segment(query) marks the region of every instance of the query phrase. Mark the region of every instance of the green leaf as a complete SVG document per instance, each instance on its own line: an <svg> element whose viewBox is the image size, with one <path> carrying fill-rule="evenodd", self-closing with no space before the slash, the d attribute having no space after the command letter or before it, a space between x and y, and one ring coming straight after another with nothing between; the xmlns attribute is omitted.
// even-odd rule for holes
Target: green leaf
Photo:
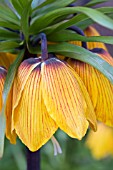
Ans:
<svg viewBox="0 0 113 170"><path fill-rule="evenodd" d="M12 65L10 67L8 71L4 85L3 94L3 105L2 110L0 114L0 157L2 157L4 148L4 144L5 130L6 123L5 116L6 103L7 101L8 95L12 86L13 81L18 67L20 64L23 58L24 50L22 50L18 55L16 59Z"/></svg>
<svg viewBox="0 0 113 170"><path fill-rule="evenodd" d="M6 52L10 50L14 49L20 46L20 43L15 42L11 41L4 41L2 42L1 40L0 45L0 52Z"/></svg>
<svg viewBox="0 0 113 170"><path fill-rule="evenodd" d="M49 14L47 14L43 16L42 16L36 20L31 23L30 32L31 33L35 34L39 32L39 31L45 27L46 27L51 24L54 20L61 16L66 15L72 14L76 12L80 12L83 13L99 24L113 30L113 20L108 17L102 13L96 10L97 9L92 9L85 7L67 7L65 8L61 8L48 13Z"/></svg>
<svg viewBox="0 0 113 170"><path fill-rule="evenodd" d="M47 5L41 8L39 8L39 6L35 9L35 13L36 17L32 20L35 20L41 16L42 16L47 13L56 9L57 9L67 6L76 0L64 0L60 1L60 4L58 0L53 1L55 2L50 3Z"/></svg>
<svg viewBox="0 0 113 170"><path fill-rule="evenodd" d="M8 39L13 40L19 41L20 39L19 34L8 30L6 29L0 28L0 41L3 40L10 40Z"/></svg>
<svg viewBox="0 0 113 170"><path fill-rule="evenodd" d="M78 20L74 21L76 22L76 26L80 27L81 29L85 29L86 28L90 25L94 23L95 22L86 16L81 16L84 14L78 14L80 15L78 19ZM108 14L106 15L113 19L113 7L103 7L95 9L105 14ZM77 21L79 20L79 22Z"/></svg>
<svg viewBox="0 0 113 170"><path fill-rule="evenodd" d="M24 9L28 3L32 1L33 0L18 0L21 5L23 8Z"/></svg>
<svg viewBox="0 0 113 170"><path fill-rule="evenodd" d="M113 44L113 36L92 36L90 37L82 36L74 32L67 30L63 30L65 31L62 31L55 33L52 34L47 36L48 41L59 42L70 41L74 41L74 40L78 41L91 42L101 42L109 44Z"/></svg>
<svg viewBox="0 0 113 170"><path fill-rule="evenodd" d="M104 60L98 56L98 55L91 52L83 48L72 44L66 43L59 43L61 44L48 45L48 51L50 52L54 52L65 56L68 57L76 59L89 64L96 68L98 70L108 78L111 82L112 84L113 82L113 66L112 66L109 64Z"/></svg>
<svg viewBox="0 0 113 170"><path fill-rule="evenodd" d="M82 29L88 28L86 27L94 23L96 21L94 21L84 14L79 14L77 15L71 19L66 21L67 22L62 21L64 22L60 22L57 24L55 24L46 28L41 30L41 32L43 32L47 34L49 34L55 32L60 31L66 28L67 28L72 25L75 25L81 28ZM109 14L113 11L113 7L104 7L96 9L103 13L107 14L111 15ZM112 15L113 17L113 14Z"/></svg>
<svg viewBox="0 0 113 170"><path fill-rule="evenodd" d="M26 6L23 11L21 18L22 31L23 31L26 41L28 41L29 33L29 21L31 6L31 2L33 1L30 0L30 1Z"/></svg>
<svg viewBox="0 0 113 170"><path fill-rule="evenodd" d="M33 0L31 5L33 9L34 8L35 8L43 3L45 0Z"/></svg>
<svg viewBox="0 0 113 170"><path fill-rule="evenodd" d="M105 2L109 1L107 0L91 0L91 2L89 2L86 6L90 7L91 6L92 6Z"/></svg>
<svg viewBox="0 0 113 170"><path fill-rule="evenodd" d="M15 30L19 30L21 28L19 26L14 24L9 21L7 21L3 19L0 18L0 27L5 27L10 28Z"/></svg>
<svg viewBox="0 0 113 170"><path fill-rule="evenodd" d="M54 2L56 0L47 0L43 2L42 0L42 3L40 5L33 9L33 11L35 11L41 8L50 4Z"/></svg>
<svg viewBox="0 0 113 170"><path fill-rule="evenodd" d="M19 15L21 16L23 10L22 5L21 5L19 0L14 1L16 0L11 0L11 2L13 6Z"/></svg>
<svg viewBox="0 0 113 170"><path fill-rule="evenodd" d="M19 26L20 26L20 20L19 19L13 11L6 5L4 5L0 3L0 19L2 19L13 23Z"/></svg>

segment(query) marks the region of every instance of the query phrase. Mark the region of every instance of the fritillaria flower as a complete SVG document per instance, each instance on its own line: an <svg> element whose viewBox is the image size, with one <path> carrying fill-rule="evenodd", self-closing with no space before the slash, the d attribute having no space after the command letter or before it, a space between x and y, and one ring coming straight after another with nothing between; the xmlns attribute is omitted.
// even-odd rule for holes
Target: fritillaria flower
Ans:
<svg viewBox="0 0 113 170"><path fill-rule="evenodd" d="M110 155L112 155L113 157L113 129L107 126L106 126L102 123L98 123L98 124L97 128L98 126L97 132L94 133L93 131L90 131L88 134L86 141L86 146L90 149L92 154L95 159L102 159Z"/></svg>
<svg viewBox="0 0 113 170"><path fill-rule="evenodd" d="M5 114L6 118L6 136L9 140L10 139L11 144L12 143L16 143L16 137L15 132L11 133L11 121L12 107L12 90L11 90L8 96L8 101L6 107L6 113L5 111L6 115ZM2 91L3 93L4 84L7 72L7 71L4 67L0 67L0 112L1 112L3 104Z"/></svg>
<svg viewBox="0 0 113 170"><path fill-rule="evenodd" d="M107 78L101 73L90 65L83 62L77 61L78 60L69 59L68 62L74 69L76 71L83 81L86 87L91 99L96 115L97 119L103 122L108 125L113 126L113 104L112 106L113 100L113 86ZM96 48L93 49L92 52L96 53L98 56L107 62L112 66L113 66L113 59L108 52L104 50L106 48L105 46L101 44L104 48L104 49ZM95 46L95 43L90 44L90 48ZM94 28L90 28L91 30ZM94 34L95 36L95 31ZM88 44L90 43L86 43Z"/></svg>
<svg viewBox="0 0 113 170"><path fill-rule="evenodd" d="M13 87L12 122L12 127L11 132L15 131L24 144L32 151L36 151L49 140L58 128L62 129L63 131L67 133L70 137L80 139L84 136L90 124L94 131L96 128L96 120L95 115L91 101L87 91L81 79L72 68L63 62L58 59L53 57L54 58L49 58L45 60L42 58L32 58L24 60L19 67L14 81Z"/></svg>

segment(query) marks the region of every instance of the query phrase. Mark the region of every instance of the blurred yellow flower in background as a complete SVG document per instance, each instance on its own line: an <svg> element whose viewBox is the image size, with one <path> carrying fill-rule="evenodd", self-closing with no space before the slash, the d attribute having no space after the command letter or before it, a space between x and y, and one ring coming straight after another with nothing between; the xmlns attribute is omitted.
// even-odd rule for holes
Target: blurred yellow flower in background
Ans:
<svg viewBox="0 0 113 170"><path fill-rule="evenodd" d="M90 131L88 134L86 141L86 146L91 150L92 156L96 159L101 159L106 157L110 155L112 155L113 157L113 129L107 126L106 126L102 123L98 123L97 130L97 132Z"/></svg>

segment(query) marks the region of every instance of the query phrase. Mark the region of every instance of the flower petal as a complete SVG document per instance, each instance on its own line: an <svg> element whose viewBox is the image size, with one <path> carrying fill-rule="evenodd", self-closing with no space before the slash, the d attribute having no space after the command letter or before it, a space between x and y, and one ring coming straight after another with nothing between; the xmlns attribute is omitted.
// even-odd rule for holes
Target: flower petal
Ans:
<svg viewBox="0 0 113 170"><path fill-rule="evenodd" d="M85 35L89 37L90 36L100 36L99 32L94 28L95 27L90 26L89 27L85 29L84 34L85 32ZM104 43L96 42L87 42L88 49L98 48L102 48L106 50L107 50L106 45L105 47Z"/></svg>
<svg viewBox="0 0 113 170"><path fill-rule="evenodd" d="M57 59L53 58L47 60L43 63L41 68L42 78L42 82L44 102L50 115L55 121L62 130L72 137L80 139L84 136L88 127L88 123L85 117L85 113L86 105L81 91L79 85L77 81L72 73L64 63Z"/></svg>
<svg viewBox="0 0 113 170"><path fill-rule="evenodd" d="M78 82L80 87L85 100L87 105L87 108L85 114L86 112L86 118L89 122L91 128L95 131L97 130L97 126L96 117L94 110L94 108L92 104L92 102L85 86L83 82L76 72L74 71L72 67L68 66L72 72Z"/></svg>
<svg viewBox="0 0 113 170"><path fill-rule="evenodd" d="M83 81L86 87L93 104L95 111L97 119L101 121L110 126L113 126L113 94L113 86L107 78L101 73L97 70L91 66L85 63L78 61L69 59L69 63L79 75ZM102 50L104 52L98 53L99 56L107 61L108 61L109 64L113 65L113 58L106 52L105 52Z"/></svg>
<svg viewBox="0 0 113 170"><path fill-rule="evenodd" d="M82 80L85 85L91 99L92 103L95 109L95 106L96 108L98 94L97 89L96 79L97 75L96 76L95 71L93 67L88 64L82 62L77 60L71 59L68 60L69 65L71 65L71 66L78 74Z"/></svg>
<svg viewBox="0 0 113 170"><path fill-rule="evenodd" d="M27 59L22 62L18 69L17 75L15 76L15 80L14 80L15 82L13 86L14 93L13 94L13 109L15 109L18 104L19 101L23 90L28 78L32 71L40 62L40 58L29 58L31 59ZM13 124L12 127L13 129Z"/></svg>
<svg viewBox="0 0 113 170"><path fill-rule="evenodd" d="M12 144L16 144L16 136L17 136L14 129L14 131L11 130L12 118L12 98L13 94L12 91L13 93L12 89L11 89L8 96L6 108L6 136L10 141Z"/></svg>
<svg viewBox="0 0 113 170"><path fill-rule="evenodd" d="M16 57L16 55L9 53L0 53L0 66L2 66L6 68L7 68L11 65L9 64L13 64L12 63Z"/></svg>
<svg viewBox="0 0 113 170"><path fill-rule="evenodd" d="M58 127L48 114L48 113L44 104L42 96L41 78L40 69L40 65L37 65L34 70L32 70L28 77L26 82L24 85L24 89L21 96L17 106L16 105L16 109L14 105L15 110L14 108L13 111L13 121L14 127L16 132L19 137L28 148L32 151L36 151L50 139L57 129ZM18 73L17 76L17 82L19 77L18 78ZM16 91L15 89L14 94Z"/></svg>
<svg viewBox="0 0 113 170"><path fill-rule="evenodd" d="M6 54L7 53L0 53L0 66L2 66L6 68L8 68L10 65L10 61Z"/></svg>
<svg viewBox="0 0 113 170"><path fill-rule="evenodd" d="M14 132L12 134L11 131L11 115L12 111L11 113L12 105L12 98L11 100L12 96L12 93L10 92L8 96L6 108L5 115L6 113L6 136L10 141L12 143L16 143L16 136ZM3 105L3 102L2 95L4 84L4 83L6 76L7 72L5 68L0 67L0 113Z"/></svg>

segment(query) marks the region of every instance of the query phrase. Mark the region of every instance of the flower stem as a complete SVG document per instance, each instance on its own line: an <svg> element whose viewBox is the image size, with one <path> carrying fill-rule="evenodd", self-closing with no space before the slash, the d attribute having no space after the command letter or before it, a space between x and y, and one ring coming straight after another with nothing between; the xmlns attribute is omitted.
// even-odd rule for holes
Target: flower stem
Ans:
<svg viewBox="0 0 113 170"><path fill-rule="evenodd" d="M39 150L35 152L31 152L28 148L27 150L27 170L40 170L40 150Z"/></svg>
<svg viewBox="0 0 113 170"><path fill-rule="evenodd" d="M66 29L74 31L80 35L85 36L84 32L79 28L76 26L70 26L70 27ZM86 42L82 42L82 47L86 49L87 49L87 43Z"/></svg>
<svg viewBox="0 0 113 170"><path fill-rule="evenodd" d="M47 45L47 41L46 34L45 33L42 33L38 34L36 38L35 38L33 43L31 44L34 46L38 45L36 44L39 43L40 39L41 41L41 53L42 51L41 57L43 60L44 61L48 59L48 54Z"/></svg>

